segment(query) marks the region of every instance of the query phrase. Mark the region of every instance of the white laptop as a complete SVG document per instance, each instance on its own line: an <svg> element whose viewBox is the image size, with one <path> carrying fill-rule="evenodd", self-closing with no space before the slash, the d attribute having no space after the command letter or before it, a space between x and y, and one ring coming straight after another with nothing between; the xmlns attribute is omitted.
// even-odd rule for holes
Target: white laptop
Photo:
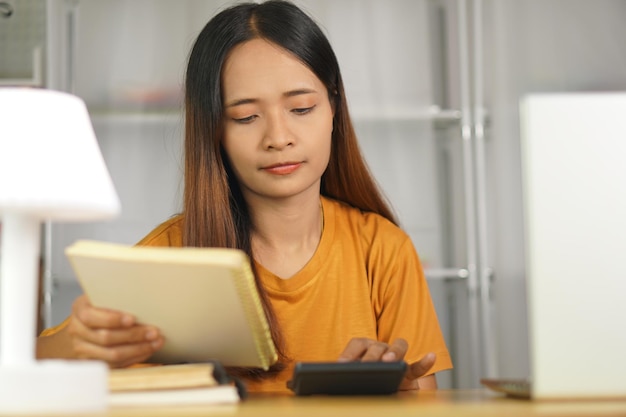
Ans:
<svg viewBox="0 0 626 417"><path fill-rule="evenodd" d="M521 101L522 162L524 195L528 311L531 375L527 386L517 381L482 380L483 384L510 394L538 399L581 398L626 398L626 93L578 93L574 94L531 94ZM514 390L526 387L526 392Z"/></svg>

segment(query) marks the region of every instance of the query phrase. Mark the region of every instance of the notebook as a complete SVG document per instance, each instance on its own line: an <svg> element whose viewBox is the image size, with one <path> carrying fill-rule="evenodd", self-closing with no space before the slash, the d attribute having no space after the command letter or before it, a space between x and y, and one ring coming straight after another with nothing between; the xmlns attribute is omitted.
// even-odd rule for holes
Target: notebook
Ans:
<svg viewBox="0 0 626 417"><path fill-rule="evenodd" d="M582 93L578 94L531 94L521 101L522 159L526 245L526 261L530 362L531 374L528 381L505 381L483 380L484 384L493 388L537 399L626 397L626 204L626 93ZM527 392L516 390L525 387Z"/></svg>
<svg viewBox="0 0 626 417"><path fill-rule="evenodd" d="M207 248L140 247L104 242L81 240L68 247L65 252L83 290L95 306L128 312L134 315L139 322L154 325L160 329L165 339L164 346L150 358L150 362L169 363L218 361L225 366L255 367L266 369L277 360L277 355L247 256L244 252L236 249Z"/></svg>

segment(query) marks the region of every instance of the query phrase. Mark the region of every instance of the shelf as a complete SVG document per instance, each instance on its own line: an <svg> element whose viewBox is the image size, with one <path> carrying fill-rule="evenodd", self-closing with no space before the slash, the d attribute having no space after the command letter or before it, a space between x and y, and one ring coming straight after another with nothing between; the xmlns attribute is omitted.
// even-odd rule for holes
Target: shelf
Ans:
<svg viewBox="0 0 626 417"><path fill-rule="evenodd" d="M28 78L0 78L0 87L43 87L43 63L42 56L43 52L41 47L36 47L33 49L32 66L32 75Z"/></svg>
<svg viewBox="0 0 626 417"><path fill-rule="evenodd" d="M444 280L449 279L467 279L469 273L467 269L463 268L428 268L424 270L425 277L428 279Z"/></svg>
<svg viewBox="0 0 626 417"><path fill-rule="evenodd" d="M380 122L384 121L399 122L432 122L437 126L442 126L456 125L460 122L461 114L460 110L448 109L441 109L437 106L419 107L382 107L378 108L372 107L360 107L356 106L351 109L351 117L356 123L365 122Z"/></svg>
<svg viewBox="0 0 626 417"><path fill-rule="evenodd" d="M92 123L97 124L105 123L116 124L152 124L163 123L174 124L178 123L182 124L184 120L184 116L182 112L175 110L170 111L154 112L102 112L94 111L90 112Z"/></svg>

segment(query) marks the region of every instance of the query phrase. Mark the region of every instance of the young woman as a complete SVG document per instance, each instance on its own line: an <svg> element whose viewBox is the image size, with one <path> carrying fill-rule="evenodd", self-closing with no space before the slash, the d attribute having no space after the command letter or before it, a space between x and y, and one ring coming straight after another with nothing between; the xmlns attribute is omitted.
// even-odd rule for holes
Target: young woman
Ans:
<svg viewBox="0 0 626 417"><path fill-rule="evenodd" d="M332 48L318 26L295 5L281 1L239 4L216 15L199 34L190 55L186 76L185 181L183 213L163 223L142 240L139 245L218 247L237 247L249 253L280 360L268 373L244 372L250 391L284 391L295 361L392 361L404 359L409 365L402 389L436 388L435 372L450 368L451 361L442 336L419 259L409 237L400 228L370 174L359 149L349 115L338 63ZM46 330L38 340L39 357L95 358L105 360L113 367L127 366L143 361L162 346L163 338L155 327L136 323L132 315L93 307L84 295L74 302L72 315L57 328Z"/></svg>

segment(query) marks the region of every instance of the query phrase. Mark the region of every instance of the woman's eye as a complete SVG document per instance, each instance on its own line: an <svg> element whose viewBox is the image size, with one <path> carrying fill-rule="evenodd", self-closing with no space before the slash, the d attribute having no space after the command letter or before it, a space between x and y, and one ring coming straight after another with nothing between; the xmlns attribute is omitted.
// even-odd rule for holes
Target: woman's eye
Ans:
<svg viewBox="0 0 626 417"><path fill-rule="evenodd" d="M247 117L241 118L233 118L233 119L236 123L247 124L252 122L258 116L254 115L252 115Z"/></svg>
<svg viewBox="0 0 626 417"><path fill-rule="evenodd" d="M302 108L296 108L291 111L298 115L304 115L309 113L313 110L315 106L310 106L312 107Z"/></svg>

